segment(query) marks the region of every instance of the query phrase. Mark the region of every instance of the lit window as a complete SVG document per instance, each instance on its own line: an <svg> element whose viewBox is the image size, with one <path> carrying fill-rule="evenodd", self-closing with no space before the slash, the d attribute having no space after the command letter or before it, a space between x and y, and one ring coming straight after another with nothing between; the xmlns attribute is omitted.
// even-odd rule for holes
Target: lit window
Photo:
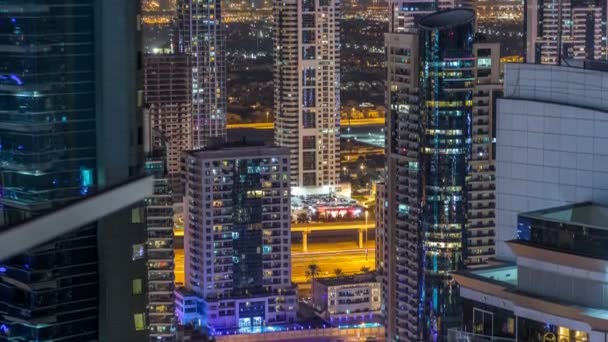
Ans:
<svg viewBox="0 0 608 342"><path fill-rule="evenodd" d="M145 318L143 313L136 313L138 314L134 314L134 318L135 330L138 331L143 331L145 328Z"/></svg>
<svg viewBox="0 0 608 342"><path fill-rule="evenodd" d="M137 278L132 280L132 294L134 295L138 295L142 293L143 283L143 282L141 278Z"/></svg>
<svg viewBox="0 0 608 342"><path fill-rule="evenodd" d="M143 208L139 207L137 208L133 208L131 211L131 217L132 215L131 222L134 223L143 223Z"/></svg>
<svg viewBox="0 0 608 342"><path fill-rule="evenodd" d="M144 245L142 244L136 244L132 246L132 259L133 261L138 260L143 258L145 253Z"/></svg>

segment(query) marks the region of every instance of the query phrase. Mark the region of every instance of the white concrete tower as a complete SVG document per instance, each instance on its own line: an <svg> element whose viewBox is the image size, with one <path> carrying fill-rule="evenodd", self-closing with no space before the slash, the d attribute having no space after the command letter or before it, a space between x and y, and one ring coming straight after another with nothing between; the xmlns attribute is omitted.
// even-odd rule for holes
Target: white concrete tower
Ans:
<svg viewBox="0 0 608 342"><path fill-rule="evenodd" d="M291 172L291 185L296 186L333 186L338 182L337 175L339 170L340 86L340 40L339 36L340 6L339 0L277 0L274 6L274 32L275 138L276 145L290 148Z"/></svg>

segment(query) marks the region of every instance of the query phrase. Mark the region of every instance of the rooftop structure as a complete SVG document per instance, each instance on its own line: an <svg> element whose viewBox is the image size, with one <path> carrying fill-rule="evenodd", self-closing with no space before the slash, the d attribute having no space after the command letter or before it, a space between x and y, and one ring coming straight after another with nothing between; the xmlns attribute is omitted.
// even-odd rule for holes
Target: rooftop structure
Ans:
<svg viewBox="0 0 608 342"><path fill-rule="evenodd" d="M460 294L463 299L463 329L450 331L449 336L451 341L458 341L464 338L496 338L514 341L542 340L567 341L604 341L608 336L608 255L608 222L607 218L608 207L588 202L523 213L518 216L517 239L506 242L516 257L516 264L506 263L467 272L458 272L453 275L460 286Z"/></svg>

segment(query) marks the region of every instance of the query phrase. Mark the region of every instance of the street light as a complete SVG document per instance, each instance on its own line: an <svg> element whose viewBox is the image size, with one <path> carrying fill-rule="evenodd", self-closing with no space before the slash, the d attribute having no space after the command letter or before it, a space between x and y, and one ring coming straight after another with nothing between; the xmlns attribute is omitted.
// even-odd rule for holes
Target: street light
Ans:
<svg viewBox="0 0 608 342"><path fill-rule="evenodd" d="M269 122L269 111L266 111L266 122Z"/></svg>
<svg viewBox="0 0 608 342"><path fill-rule="evenodd" d="M366 238L365 240L367 244L368 241L368 210L365 210L365 226Z"/></svg>

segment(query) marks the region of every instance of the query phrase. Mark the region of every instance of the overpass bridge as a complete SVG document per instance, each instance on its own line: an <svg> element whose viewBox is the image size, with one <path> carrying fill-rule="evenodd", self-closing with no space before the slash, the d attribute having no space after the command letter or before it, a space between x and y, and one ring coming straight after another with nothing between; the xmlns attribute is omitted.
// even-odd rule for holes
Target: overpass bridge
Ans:
<svg viewBox="0 0 608 342"><path fill-rule="evenodd" d="M340 222L332 222L328 223L322 222L314 222L302 224L292 224L291 229L292 232L300 232L302 235L302 252L308 252L307 244L308 240L308 235L315 231L333 231L354 230L358 231L358 244L359 248L363 248L363 233L365 232L367 237L368 229L375 229L374 221L369 224L364 221Z"/></svg>
<svg viewBox="0 0 608 342"><path fill-rule="evenodd" d="M341 119L340 122L341 127L356 126L385 125L385 120L384 116L379 118L375 118L353 119ZM242 129L246 128L253 129L274 129L274 122L264 122L262 123L235 123L227 124L227 129Z"/></svg>

